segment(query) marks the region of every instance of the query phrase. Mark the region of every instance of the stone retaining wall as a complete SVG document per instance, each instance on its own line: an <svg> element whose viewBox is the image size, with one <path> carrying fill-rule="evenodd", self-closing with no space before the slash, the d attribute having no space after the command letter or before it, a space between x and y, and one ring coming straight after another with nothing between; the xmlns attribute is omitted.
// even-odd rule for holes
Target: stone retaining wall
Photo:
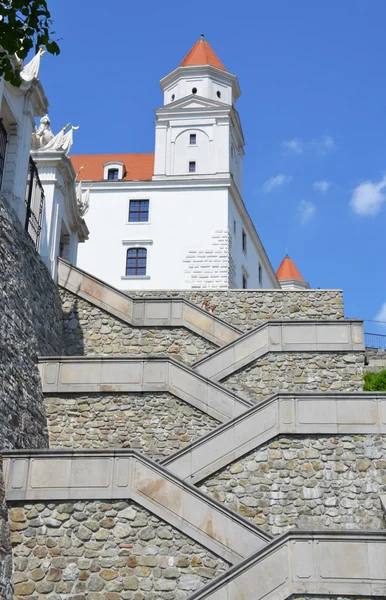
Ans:
<svg viewBox="0 0 386 600"><path fill-rule="evenodd" d="M0 415L0 447L13 448L47 447L46 424L39 375L37 367L37 355L60 355L62 328L62 314L60 300L57 289L48 272L15 214L6 202L0 198L0 316L0 354L1 358L0 381L0 397L2 409Z"/></svg>
<svg viewBox="0 0 386 600"><path fill-rule="evenodd" d="M301 353L271 353L254 362L250 366L235 373L221 383L228 388L239 393L247 393L249 397L258 401L279 391L315 391L319 392L336 391L363 391L364 353L328 353L324 352L312 353L303 352Z"/></svg>
<svg viewBox="0 0 386 600"><path fill-rule="evenodd" d="M97 600L183 600L206 583L227 570L228 564L135 503L124 501L109 502L38 503L12 507L9 512L13 550L15 599L48 597L54 599L65 598Z"/></svg>
<svg viewBox="0 0 386 600"><path fill-rule="evenodd" d="M126 291L127 295L134 297L182 297L200 306L202 305L204 298L208 298L208 308L211 303L216 304L215 315L240 328L245 331L252 329L270 319L290 319L295 320L299 319L326 320L343 318L343 299L341 290L316 290L294 291L272 290L176 290L170 290L158 291Z"/></svg>
<svg viewBox="0 0 386 600"><path fill-rule="evenodd" d="M51 448L72 448L76 449L97 448L131 448L141 451L155 460L159 460L179 450L214 429L219 423L214 419L185 403L168 393L132 393L130 394L95 394L79 395L71 394L45 398Z"/></svg>
<svg viewBox="0 0 386 600"><path fill-rule="evenodd" d="M48 444L48 439L43 397L37 363L37 355L58 355L61 351L62 317L61 303L57 289L48 271L35 250L31 240L13 211L5 200L0 197L0 388L0 448L45 448ZM10 580L12 571L5 523L6 515L0 461L0 598L12 598L13 594Z"/></svg>
<svg viewBox="0 0 386 600"><path fill-rule="evenodd" d="M230 465L202 483L200 489L253 522L274 534L279 534L294 526L307 529L339 528L350 529L384 529L386 525L379 495L386 492L386 437L377 435L354 435L356 436L310 437L296 436L280 437L269 444L264 445Z"/></svg>
<svg viewBox="0 0 386 600"><path fill-rule="evenodd" d="M171 328L153 327L155 328L133 327L126 323L79 298L64 289L60 289L64 314L64 328L63 351L64 355L107 355L111 356L132 355L170 356L189 365L212 352L217 346L182 327Z"/></svg>

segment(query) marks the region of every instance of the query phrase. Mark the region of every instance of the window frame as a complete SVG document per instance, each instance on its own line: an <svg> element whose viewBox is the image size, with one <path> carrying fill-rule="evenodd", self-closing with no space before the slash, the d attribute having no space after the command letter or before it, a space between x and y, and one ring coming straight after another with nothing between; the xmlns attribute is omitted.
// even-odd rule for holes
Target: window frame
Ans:
<svg viewBox="0 0 386 600"><path fill-rule="evenodd" d="M195 174L197 172L196 165L196 161L190 160L189 159L188 168L188 173L191 174ZM194 165L194 170L191 170L191 165Z"/></svg>
<svg viewBox="0 0 386 600"><path fill-rule="evenodd" d="M197 134L195 133L190 133L189 136L189 146L197 146ZM192 138L194 138L194 142L192 142Z"/></svg>
<svg viewBox="0 0 386 600"><path fill-rule="evenodd" d="M118 181L119 179L119 169L114 167L113 168L109 168L107 171L107 180L110 181ZM110 173L112 173L116 174L116 177L110 177Z"/></svg>
<svg viewBox="0 0 386 600"><path fill-rule="evenodd" d="M114 182L122 180L126 172L123 163L118 161L110 161L108 162L103 164L103 180L105 181ZM109 171L114 170L114 169L118 170L118 175L117 179L109 179L108 176Z"/></svg>
<svg viewBox="0 0 386 600"><path fill-rule="evenodd" d="M139 247L133 246L129 246L126 251L125 276L127 278L142 278L147 276L148 266L148 251L146 247L138 246ZM135 267L128 266L129 255L130 251L135 253ZM139 260L145 259L145 263L144 267L139 264ZM143 269L146 271L143 273L139 273L138 270ZM140 256L139 254L141 251L145 253L144 256ZM135 272L127 272L134 267Z"/></svg>
<svg viewBox="0 0 386 600"><path fill-rule="evenodd" d="M263 269L261 264L259 261L258 268L258 280L260 285L262 285L263 281Z"/></svg>
<svg viewBox="0 0 386 600"><path fill-rule="evenodd" d="M246 274L244 273L242 273L242 289L248 289L248 278Z"/></svg>
<svg viewBox="0 0 386 600"><path fill-rule="evenodd" d="M150 199L148 198L131 198L130 200L129 198L128 217L128 224L149 224L150 220ZM145 221L141 221L140 219L136 221L135 220L131 221L130 219L131 209L131 203L133 202L137 202L139 203L138 207L138 211L133 211L133 213L137 212L137 213L140 218L140 214L143 213L147 212L147 220ZM140 210L141 202L147 202L147 211L141 210L143 211Z"/></svg>
<svg viewBox="0 0 386 600"><path fill-rule="evenodd" d="M242 249L245 254L247 254L247 235L244 229L242 229Z"/></svg>

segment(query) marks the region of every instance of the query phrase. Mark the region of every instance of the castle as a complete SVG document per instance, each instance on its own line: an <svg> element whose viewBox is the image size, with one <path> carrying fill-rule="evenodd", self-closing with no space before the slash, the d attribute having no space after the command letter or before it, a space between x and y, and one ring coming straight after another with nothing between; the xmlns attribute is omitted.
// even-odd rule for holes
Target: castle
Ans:
<svg viewBox="0 0 386 600"><path fill-rule="evenodd" d="M103 190L121 197L125 220L132 199L140 219L133 227L141 227L141 200L160 203L148 190L186 180L192 173L164 172L165 168L186 169L186 157L200 169L188 187L199 203L198 186L209 186L211 178L199 165L197 149L186 149L186 135L201 136L203 124L192 135L192 113L204 120L202 102L212 101L215 116L223 110L222 133L239 132L233 103L219 105L214 79L221 88L221 99L238 90L236 78L217 65L184 64L164 79L166 106L159 111L160 145L167 150L168 129L175 126L173 103L181 101L182 155L158 163L141 197L131 197L134 183L108 177L108 171L131 164L100 163L98 173L107 168L107 181L81 190L67 152L72 142L72 129L52 136L44 120L34 133L30 117L44 117L48 103L36 102L18 112L31 98L45 99L38 77L38 59L27 71L25 89L15 90L3 82L8 145L0 201L1 318L0 322L2 467L0 525L0 590L1 598L63 600L275 600L378 599L386 597L386 394L362 392L365 355L363 322L344 318L342 290L310 289L289 258L285 258L276 276L249 225L247 257L231 268L231 239L235 205L238 209L236 241L248 219L232 195L242 184L225 163L223 175L212 178L224 210L225 260L221 283L208 277L199 288L180 255L180 287L140 281L128 290L76 265L77 242L92 243L92 203ZM187 73L193 73L209 90L196 100L200 106L195 114L194 99L186 90ZM156 247L156 230L150 228L145 235L128 234L143 249L149 231ZM258 280L254 289L243 289L243 267ZM259 260L268 282L265 290L258 285ZM203 39L195 50L214 60ZM36 184L24 204L24 190L29 191L32 170ZM129 250L118 235L120 253Z"/></svg>

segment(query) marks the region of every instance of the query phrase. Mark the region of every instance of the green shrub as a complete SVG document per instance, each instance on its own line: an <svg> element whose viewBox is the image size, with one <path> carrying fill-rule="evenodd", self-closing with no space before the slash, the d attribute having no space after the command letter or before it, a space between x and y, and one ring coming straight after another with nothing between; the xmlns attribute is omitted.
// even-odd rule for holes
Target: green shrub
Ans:
<svg viewBox="0 0 386 600"><path fill-rule="evenodd" d="M366 391L386 391L386 369L377 373L373 372L366 372L364 376L364 385L363 389Z"/></svg>

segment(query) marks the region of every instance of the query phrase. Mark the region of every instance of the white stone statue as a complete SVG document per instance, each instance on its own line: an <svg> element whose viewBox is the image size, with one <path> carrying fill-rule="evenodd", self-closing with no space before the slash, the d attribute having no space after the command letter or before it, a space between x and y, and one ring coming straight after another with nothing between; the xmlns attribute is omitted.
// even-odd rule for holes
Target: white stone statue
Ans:
<svg viewBox="0 0 386 600"><path fill-rule="evenodd" d="M48 142L37 148L44 152L58 151L62 151L67 155L72 147L73 139L73 130L80 128L78 127L72 126L67 133L65 133L66 129L70 126L70 122L66 126L61 129L59 133L51 137Z"/></svg>
<svg viewBox="0 0 386 600"><path fill-rule="evenodd" d="M24 84L29 84L38 79L40 67L40 61L41 57L45 52L44 46L42 46L32 60L24 67L20 73L20 76L23 81L22 87L25 87Z"/></svg>
<svg viewBox="0 0 386 600"><path fill-rule="evenodd" d="M92 187L92 185L91 184L84 194L83 192L82 194L82 183L80 180L77 187L77 194L76 192L77 200L77 204L80 216L83 217L85 216L89 209L90 195L90 191Z"/></svg>
<svg viewBox="0 0 386 600"><path fill-rule="evenodd" d="M40 119L40 124L39 126L32 135L32 146L34 149L38 149L42 148L48 144L54 137L54 135L50 127L50 120L47 114Z"/></svg>

